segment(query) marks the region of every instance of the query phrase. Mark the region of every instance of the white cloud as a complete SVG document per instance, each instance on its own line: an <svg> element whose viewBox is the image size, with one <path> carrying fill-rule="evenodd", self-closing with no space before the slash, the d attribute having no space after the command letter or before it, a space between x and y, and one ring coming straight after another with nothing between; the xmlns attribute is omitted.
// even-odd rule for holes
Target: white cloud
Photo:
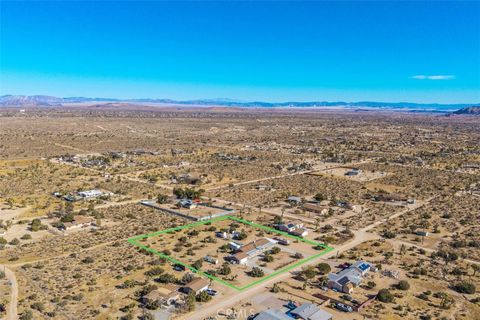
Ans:
<svg viewBox="0 0 480 320"><path fill-rule="evenodd" d="M455 79L455 76L453 75L415 75L411 77L411 78L419 80L450 80Z"/></svg>

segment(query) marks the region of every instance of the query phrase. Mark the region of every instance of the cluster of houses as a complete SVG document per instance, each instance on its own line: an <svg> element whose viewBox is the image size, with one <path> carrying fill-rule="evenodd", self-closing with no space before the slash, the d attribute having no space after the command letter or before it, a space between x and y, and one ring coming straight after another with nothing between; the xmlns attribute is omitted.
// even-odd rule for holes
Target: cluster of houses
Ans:
<svg viewBox="0 0 480 320"><path fill-rule="evenodd" d="M341 292L348 294L352 293L354 288L359 286L363 280L364 276L371 270L372 270L372 266L368 263L363 261L358 261L353 264L345 268L337 273L329 273L327 286L331 289L336 291Z"/></svg>
<svg viewBox="0 0 480 320"><path fill-rule="evenodd" d="M180 287L176 285L170 284L166 284L158 288L151 291L147 294L142 297L142 302L145 304L152 304L157 303L162 306L167 307L177 304L183 300L183 294L193 294L197 295L204 291L209 290L209 281L204 278L196 277L184 286Z"/></svg>
<svg viewBox="0 0 480 320"><path fill-rule="evenodd" d="M277 224L274 227L279 230L282 231L289 233L291 235L299 237L304 237L308 235L308 230L304 227L304 223L300 221L294 221L292 222Z"/></svg>
<svg viewBox="0 0 480 320"><path fill-rule="evenodd" d="M229 242L230 248L235 252L227 258L230 261L237 264L245 264L251 259L265 252L271 248L276 244L276 241L266 238L261 238L244 245L240 245L235 242Z"/></svg>
<svg viewBox="0 0 480 320"><path fill-rule="evenodd" d="M73 194L69 194L65 195L60 192L54 192L53 195L59 198L62 198L67 201L72 202L83 200L87 200L96 199L102 197L108 197L113 195L113 193L109 192L105 192L100 190L94 189L90 190L88 190L77 192Z"/></svg>
<svg viewBox="0 0 480 320"><path fill-rule="evenodd" d="M297 305L291 302L287 306L287 311L282 310L278 309L268 309L257 314L254 318L256 320L290 320L294 319L311 320L329 320L333 319L333 315L324 310L319 308L319 306L313 303L304 303L300 305Z"/></svg>

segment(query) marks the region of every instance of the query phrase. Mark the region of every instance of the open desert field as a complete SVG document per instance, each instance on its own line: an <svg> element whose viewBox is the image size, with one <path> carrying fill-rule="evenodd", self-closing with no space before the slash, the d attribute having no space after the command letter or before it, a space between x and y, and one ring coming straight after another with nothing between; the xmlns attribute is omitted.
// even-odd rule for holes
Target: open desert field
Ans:
<svg viewBox="0 0 480 320"><path fill-rule="evenodd" d="M282 309L290 301L315 304L339 319L417 319L421 317L472 319L479 316L479 294L468 290L479 286L478 217L478 172L463 170L462 163L478 161L480 132L479 123L468 118L413 114L344 112L340 113L278 110L253 110L241 113L222 109L131 108L125 105L121 112L84 106L71 108L29 109L21 113L16 109L1 109L0 210L0 271L7 267L9 274L0 279L1 305L15 305L19 317L39 319L130 319L143 316L204 319L221 310L242 309L257 313L268 307ZM328 277L344 270L338 266L361 260L375 267L349 295L329 289ZM232 217L254 223L259 227L216 216L227 210ZM190 285L193 280L207 284L209 294L203 292ZM171 228L178 230L142 239L137 238ZM343 312L335 303L350 305L354 312ZM387 290L395 300L376 299ZM198 219L207 219L194 228L183 228ZM148 300L167 292L170 300ZM398 289L398 281L407 281L409 290ZM145 200L157 209L140 204ZM277 239L289 240L286 246ZM178 269L177 262L188 267Z"/></svg>

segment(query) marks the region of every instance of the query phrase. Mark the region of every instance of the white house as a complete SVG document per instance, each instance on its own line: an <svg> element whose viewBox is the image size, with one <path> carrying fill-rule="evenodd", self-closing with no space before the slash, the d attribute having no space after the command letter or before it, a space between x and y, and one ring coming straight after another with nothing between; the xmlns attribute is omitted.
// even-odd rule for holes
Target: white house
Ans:
<svg viewBox="0 0 480 320"><path fill-rule="evenodd" d="M99 190L93 189L94 190L89 190L77 192L79 193L77 194L85 199L88 199L95 198L99 197L103 195L103 192Z"/></svg>

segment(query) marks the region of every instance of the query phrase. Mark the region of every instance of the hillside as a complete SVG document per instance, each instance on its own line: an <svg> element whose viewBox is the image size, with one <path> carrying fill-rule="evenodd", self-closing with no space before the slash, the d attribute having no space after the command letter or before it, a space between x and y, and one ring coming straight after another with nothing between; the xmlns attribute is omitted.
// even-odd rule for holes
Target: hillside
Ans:
<svg viewBox="0 0 480 320"><path fill-rule="evenodd" d="M454 112L453 113L453 114L464 115L480 115L480 106L470 106L458 110Z"/></svg>

